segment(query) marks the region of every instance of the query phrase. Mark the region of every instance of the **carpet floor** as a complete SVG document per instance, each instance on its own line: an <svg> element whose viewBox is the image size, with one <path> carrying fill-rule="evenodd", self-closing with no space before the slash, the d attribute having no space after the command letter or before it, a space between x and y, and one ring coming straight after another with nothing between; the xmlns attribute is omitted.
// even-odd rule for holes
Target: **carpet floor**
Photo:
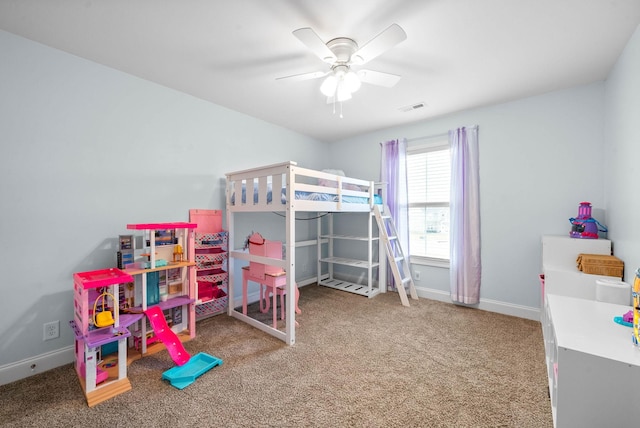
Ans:
<svg viewBox="0 0 640 428"><path fill-rule="evenodd" d="M300 309L295 345L291 346L225 314L198 321L196 338L184 344L190 354L204 352L222 359L223 364L207 372L182 391L162 380L162 373L175 365L165 350L146 356L127 367L132 390L89 408L71 363L67 365L0 387L0 427L143 427L150 426L191 427L493 427L544 428L553 426L546 374L543 340L539 322L423 299L411 302L411 307L402 307L397 293L385 293L371 299L315 285L300 288Z"/></svg>

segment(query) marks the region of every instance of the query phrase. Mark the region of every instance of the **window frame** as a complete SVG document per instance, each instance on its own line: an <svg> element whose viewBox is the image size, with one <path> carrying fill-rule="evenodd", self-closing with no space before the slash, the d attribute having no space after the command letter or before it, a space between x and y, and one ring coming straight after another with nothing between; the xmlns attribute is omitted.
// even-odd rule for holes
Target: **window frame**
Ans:
<svg viewBox="0 0 640 428"><path fill-rule="evenodd" d="M444 135L430 141L424 141L414 144L407 144L407 161L410 156L423 153L445 150L450 150L450 146L447 135ZM418 255L410 254L410 259L412 264L446 268L450 268L450 259L449 257L445 259L433 257L429 257ZM409 203L408 206L409 209L417 207L450 207L450 201L447 203ZM451 235L451 232L449 232L449 239ZM407 167L407 175L409 171ZM410 218L409 220L409 228L410 226Z"/></svg>

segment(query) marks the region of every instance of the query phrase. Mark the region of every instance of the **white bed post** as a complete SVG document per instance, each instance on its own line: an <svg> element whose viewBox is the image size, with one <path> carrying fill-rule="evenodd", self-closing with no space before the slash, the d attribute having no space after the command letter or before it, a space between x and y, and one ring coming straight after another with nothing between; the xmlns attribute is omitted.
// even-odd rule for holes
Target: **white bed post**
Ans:
<svg viewBox="0 0 640 428"><path fill-rule="evenodd" d="M334 236L333 222L334 220L334 213L328 213L328 236ZM333 250L334 246L334 240L329 238L328 247L328 258L333 258L334 256ZM334 278L334 263L328 263L328 270L329 278L332 279Z"/></svg>
<svg viewBox="0 0 640 428"><path fill-rule="evenodd" d="M368 276L367 279L369 297L373 295L372 290L373 292L372 276L373 268L372 263L373 265L373 234L372 236L373 230L373 214L369 212L368 219L368 244L367 242L368 250L368 261L367 259L368 265L367 272Z"/></svg>
<svg viewBox="0 0 640 428"><path fill-rule="evenodd" d="M387 290L387 258L385 245L383 240L381 236L381 233L378 229L378 260L379 264L378 277L378 288L381 293L385 293Z"/></svg>
<svg viewBox="0 0 640 428"><path fill-rule="evenodd" d="M384 241L381 236L382 231L378 230L378 260L379 264L378 277L378 288L382 294L387 291L387 260L386 247ZM387 202L386 196L387 182L380 182L375 184L376 188L380 189L380 196L382 197L383 205L380 207L383 208Z"/></svg>
<svg viewBox="0 0 640 428"><path fill-rule="evenodd" d="M316 279L317 285L319 285L322 277L322 264L321 260L322 256L322 237L323 233L322 222L322 217L318 211L317 213L317 217L316 221L317 231L316 238L317 236L316 246L317 250L316 257L317 270L316 271Z"/></svg>
<svg viewBox="0 0 640 428"><path fill-rule="evenodd" d="M295 256L296 252L295 247L295 198L291 189L296 179L295 175L296 173L295 166L289 165L289 173L287 174L286 191L286 199L287 203L286 214L286 241L287 245L286 250L287 269L286 300L286 318L285 323L286 343L292 346L295 342L295 314L296 302L295 298L296 292L296 285ZM277 310L274 306L273 311Z"/></svg>

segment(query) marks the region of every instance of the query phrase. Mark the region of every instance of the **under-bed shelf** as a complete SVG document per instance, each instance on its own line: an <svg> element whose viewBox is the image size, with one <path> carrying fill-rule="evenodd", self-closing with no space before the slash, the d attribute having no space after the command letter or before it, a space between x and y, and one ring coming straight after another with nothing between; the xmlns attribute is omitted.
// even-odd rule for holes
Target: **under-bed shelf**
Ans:
<svg viewBox="0 0 640 428"><path fill-rule="evenodd" d="M364 284L358 284L342 280L328 278L318 281L319 285L344 291L352 293L369 297L372 297L380 293L380 289L378 288L370 289L368 285Z"/></svg>
<svg viewBox="0 0 640 428"><path fill-rule="evenodd" d="M342 235L322 235L321 238L326 239L331 239L329 238L338 239L350 240L365 241L369 241L369 238L365 236ZM379 236L373 236L371 240L375 241L379 240Z"/></svg>
<svg viewBox="0 0 640 428"><path fill-rule="evenodd" d="M377 262L372 262L370 265L367 261L355 259L339 257L326 257L319 260L322 262L324 262L349 266L361 268L370 268L368 267L375 268L380 264Z"/></svg>

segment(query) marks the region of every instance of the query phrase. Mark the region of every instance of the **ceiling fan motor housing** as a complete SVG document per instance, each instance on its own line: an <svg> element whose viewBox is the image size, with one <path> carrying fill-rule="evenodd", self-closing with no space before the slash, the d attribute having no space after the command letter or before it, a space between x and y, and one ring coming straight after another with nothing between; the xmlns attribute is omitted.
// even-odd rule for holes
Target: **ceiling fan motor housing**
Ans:
<svg viewBox="0 0 640 428"><path fill-rule="evenodd" d="M333 39L327 42L327 46L335 55L337 59L333 62L337 66L342 65L346 65L355 60L357 58L352 58L353 54L358 50L358 46L356 42L351 39L342 37Z"/></svg>

